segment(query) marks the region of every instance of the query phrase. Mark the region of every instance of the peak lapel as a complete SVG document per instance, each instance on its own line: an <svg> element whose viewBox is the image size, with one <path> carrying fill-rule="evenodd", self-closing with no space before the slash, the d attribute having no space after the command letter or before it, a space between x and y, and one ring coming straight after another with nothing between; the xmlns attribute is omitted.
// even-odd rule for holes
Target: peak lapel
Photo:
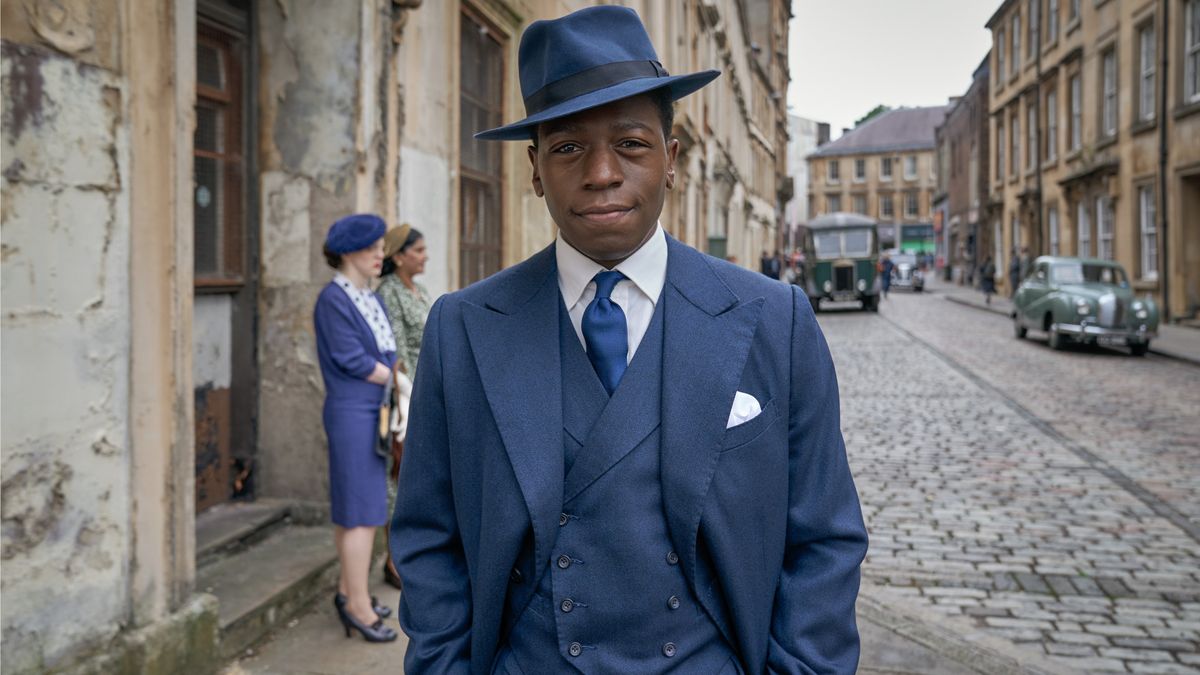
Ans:
<svg viewBox="0 0 1200 675"><path fill-rule="evenodd" d="M672 538L682 555L683 568L689 579L695 580L697 531L708 487L712 479L728 416L758 323L763 298L741 301L724 283L703 255L671 239L667 284L664 289L665 308L663 365L662 474L665 506Z"/></svg>
<svg viewBox="0 0 1200 675"><path fill-rule="evenodd" d="M557 517L562 505L564 461L560 355L558 322L561 297L556 281L553 251L552 246L530 260L526 269L506 280L495 297L487 299L486 306L468 305L464 306L464 320L482 385L529 512L534 532L538 575L557 533Z"/></svg>

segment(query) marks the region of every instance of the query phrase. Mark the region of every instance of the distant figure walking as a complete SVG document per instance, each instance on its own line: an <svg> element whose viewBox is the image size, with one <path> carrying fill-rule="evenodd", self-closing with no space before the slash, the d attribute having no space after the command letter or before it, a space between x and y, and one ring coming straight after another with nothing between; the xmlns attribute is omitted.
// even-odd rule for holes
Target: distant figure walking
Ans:
<svg viewBox="0 0 1200 675"><path fill-rule="evenodd" d="M894 262L890 259L890 255L885 253L879 262L878 269L880 277L881 287L883 298L887 299L890 288L892 273L894 269Z"/></svg>
<svg viewBox="0 0 1200 675"><path fill-rule="evenodd" d="M991 256L989 254L979 269L980 283L980 287L985 295L985 303L990 306L992 295L996 293L995 284L995 279L996 267Z"/></svg>
<svg viewBox="0 0 1200 675"><path fill-rule="evenodd" d="M1009 279L1009 286L1008 290L1010 298L1014 297L1021 278L1021 262L1020 253L1018 249L1014 246L1008 269Z"/></svg>

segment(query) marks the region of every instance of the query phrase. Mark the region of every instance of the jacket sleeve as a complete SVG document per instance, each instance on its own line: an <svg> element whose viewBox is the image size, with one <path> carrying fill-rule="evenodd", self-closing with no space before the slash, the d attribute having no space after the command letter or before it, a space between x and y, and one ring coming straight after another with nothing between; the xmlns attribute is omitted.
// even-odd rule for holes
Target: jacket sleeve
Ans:
<svg viewBox="0 0 1200 675"><path fill-rule="evenodd" d="M355 317L349 312L355 312L354 308L346 303L339 303L323 293L317 303L314 313L314 322L319 342L323 342L333 363L344 372L357 379L365 379L374 371L377 360L369 354L363 345L360 333L356 328Z"/></svg>
<svg viewBox="0 0 1200 675"><path fill-rule="evenodd" d="M390 554L404 585L398 618L409 639L404 665L406 673L421 674L465 673L469 672L472 611L469 578L454 504L444 390L441 327L444 299L439 299L430 312L409 410L409 423L389 539Z"/></svg>
<svg viewBox="0 0 1200 675"><path fill-rule="evenodd" d="M785 554L772 617L767 663L770 673L854 673L859 655L859 637L854 614L860 579L860 565L867 551L867 536L841 433L838 385L830 353L804 292L794 288L791 351L791 389L789 419L789 498Z"/></svg>

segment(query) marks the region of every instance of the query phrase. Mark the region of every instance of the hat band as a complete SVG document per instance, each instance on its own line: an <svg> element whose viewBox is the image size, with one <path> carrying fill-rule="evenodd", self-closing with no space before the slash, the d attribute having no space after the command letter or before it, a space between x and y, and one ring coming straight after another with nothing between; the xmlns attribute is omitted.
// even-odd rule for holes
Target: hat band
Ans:
<svg viewBox="0 0 1200 675"><path fill-rule="evenodd" d="M582 71L548 84L524 99L527 115L532 115L581 95L633 79L651 77L666 77L670 74L658 61L641 60L609 63Z"/></svg>

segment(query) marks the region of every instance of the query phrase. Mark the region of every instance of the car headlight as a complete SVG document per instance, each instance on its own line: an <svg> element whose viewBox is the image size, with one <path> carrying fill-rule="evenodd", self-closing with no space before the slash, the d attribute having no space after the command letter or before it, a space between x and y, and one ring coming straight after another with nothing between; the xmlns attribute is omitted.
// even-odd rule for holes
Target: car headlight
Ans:
<svg viewBox="0 0 1200 675"><path fill-rule="evenodd" d="M864 292L867 287L867 282L863 279L859 279L856 285L860 292Z"/></svg>
<svg viewBox="0 0 1200 675"><path fill-rule="evenodd" d="M1145 306L1141 300L1136 300L1132 303L1131 308L1135 311L1142 310Z"/></svg>
<svg viewBox="0 0 1200 675"><path fill-rule="evenodd" d="M1138 319L1143 320L1147 319L1150 313L1144 308L1135 310L1135 315Z"/></svg>
<svg viewBox="0 0 1200 675"><path fill-rule="evenodd" d="M1080 315L1086 315L1091 312L1091 308L1090 304L1087 300L1080 298L1075 301L1077 313Z"/></svg>
<svg viewBox="0 0 1200 675"><path fill-rule="evenodd" d="M833 286L831 280L824 281L823 288L824 292L828 293L832 291Z"/></svg>

